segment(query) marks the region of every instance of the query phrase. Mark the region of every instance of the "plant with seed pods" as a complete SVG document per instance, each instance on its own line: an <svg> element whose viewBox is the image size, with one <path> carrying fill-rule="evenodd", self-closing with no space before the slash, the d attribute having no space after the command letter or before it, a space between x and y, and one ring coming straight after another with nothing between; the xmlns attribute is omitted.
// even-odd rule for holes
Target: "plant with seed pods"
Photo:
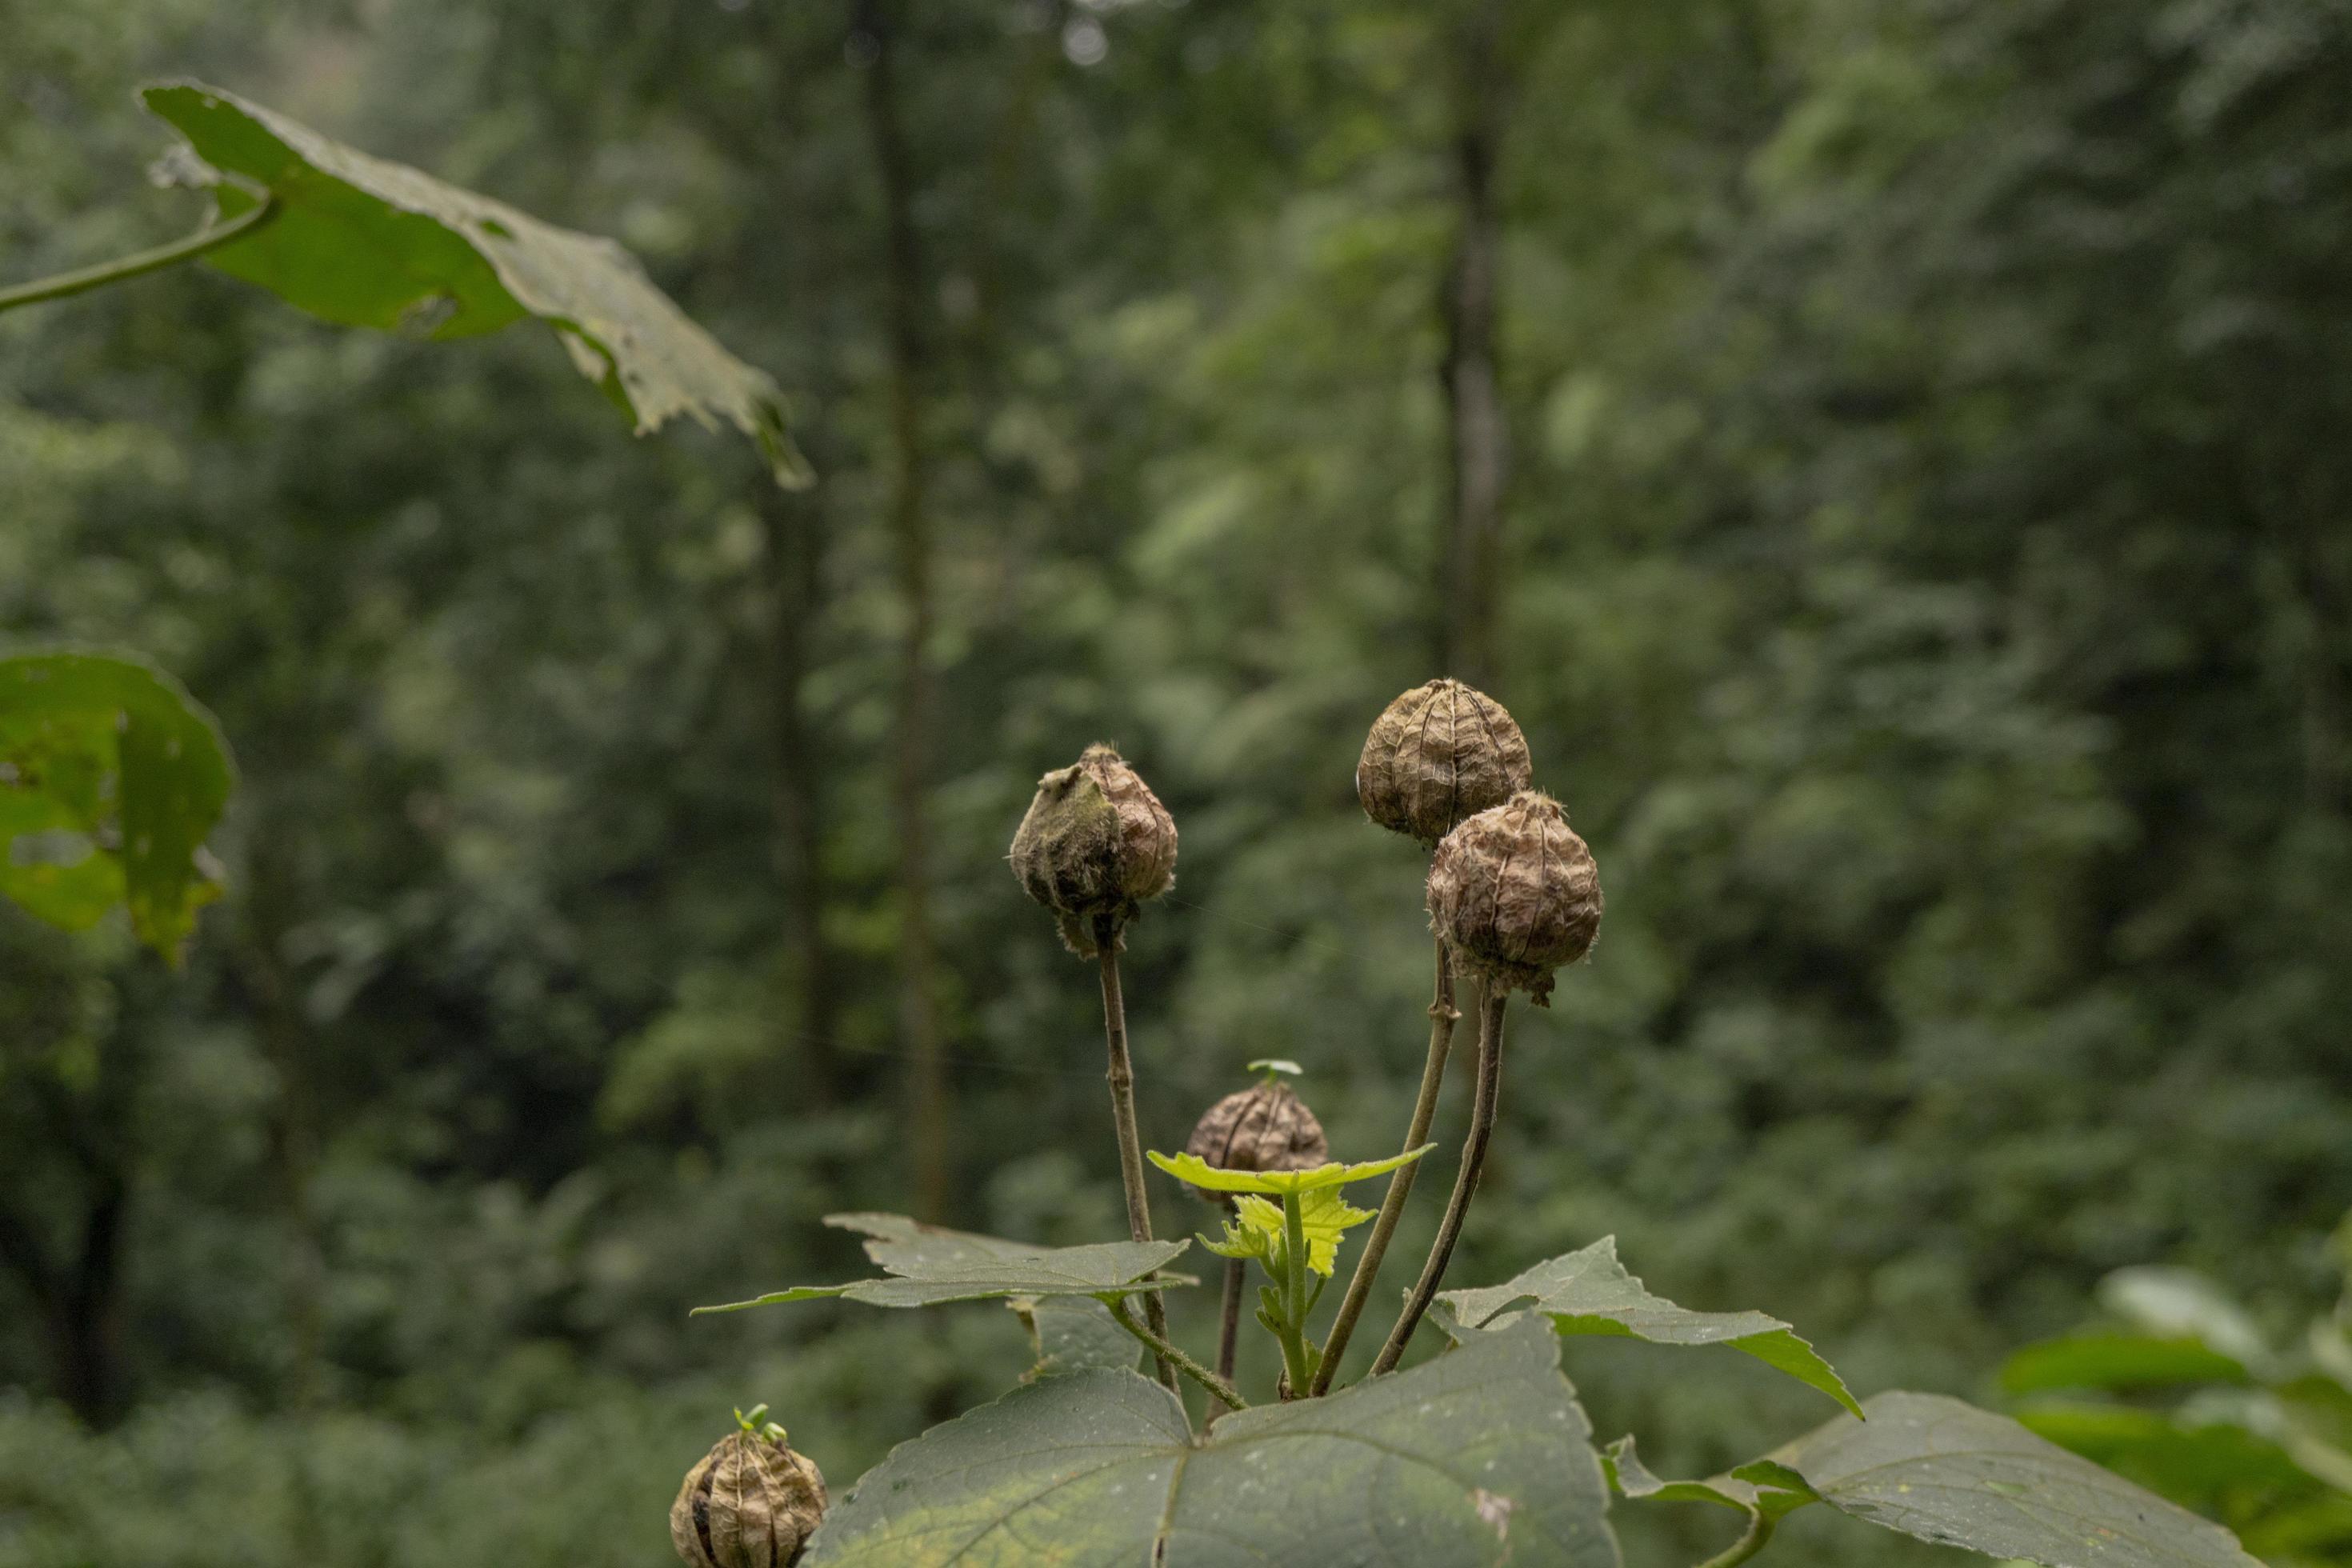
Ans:
<svg viewBox="0 0 2352 1568"><path fill-rule="evenodd" d="M1212 1106L1178 1155L1142 1150L1118 956L1142 906L1172 884L1178 839L1171 816L1131 765L1105 745L1044 776L1009 857L1025 890L1052 912L1066 946L1098 968L1113 1122L1130 1226L1127 1240L1055 1249L865 1213L828 1221L862 1234L880 1276L838 1285L795 1287L713 1310L823 1298L902 1308L988 1300L1010 1302L1034 1332L1040 1360L1024 1385L898 1447L835 1505L803 1550L809 1568L1049 1564L1064 1568L1207 1568L1261 1563L1620 1568L1611 1500L1711 1504L1738 1517L1738 1535L1702 1568L1727 1568L1757 1556L1790 1510L1815 1504L1924 1540L2059 1568L2249 1568L2234 1536L1998 1416L1942 1396L1888 1392L1860 1402L1811 1343L1761 1311L1694 1311L1649 1292L1605 1237L1486 1288L1444 1288L1500 1111L1507 1012L1514 991L1547 1006L1560 971L1591 952L1604 910L1596 859L1558 800L1534 788L1528 745L1502 705L1456 680L1437 680L1402 694L1373 724L1356 778L1366 815L1431 851L1423 885L1437 960L1424 1076L1397 1153L1354 1163L1331 1159L1320 1124L1280 1077L1296 1063L1254 1062L1266 1076ZM1630 1436L1601 1447L1559 1365L1563 1341L1595 1334L1739 1352L1821 1392L1844 1413L1757 1459L1706 1479L1663 1480L1645 1468ZM1342 1363L1423 1157L1451 1046L1457 984L1475 998L1478 1061L1470 1122L1434 1240L1369 1367L1349 1383ZM1192 1243L1154 1239L1145 1159L1225 1213L1205 1249L1228 1260L1217 1364L1192 1356L1169 1327L1161 1295L1198 1282L1171 1268ZM1279 1347L1282 1375L1254 1402L1234 1382L1233 1346L1245 1268L1265 1274L1255 1317ZM1316 1314L1350 1232L1370 1223L1345 1293L1319 1334ZM1387 1175L1378 1212L1350 1205L1348 1185ZM1411 1368L1401 1360L1426 1321L1444 1343ZM704 1537L685 1531L680 1552L700 1568ZM1207 1395L1196 1426L1185 1384Z"/></svg>

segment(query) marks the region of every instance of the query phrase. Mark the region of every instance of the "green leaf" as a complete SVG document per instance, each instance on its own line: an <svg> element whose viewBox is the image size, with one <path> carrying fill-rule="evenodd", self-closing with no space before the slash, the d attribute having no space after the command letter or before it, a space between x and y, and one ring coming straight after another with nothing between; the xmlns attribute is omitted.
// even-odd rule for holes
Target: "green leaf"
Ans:
<svg viewBox="0 0 2352 1568"><path fill-rule="evenodd" d="M2229 1531L2039 1437L2018 1423L1943 1396L1890 1392L1874 1396L1865 1405L1866 1423L1843 1415L1771 1456L1801 1474L1824 1501L1851 1516L1926 1541L2061 1568L2257 1568Z"/></svg>
<svg viewBox="0 0 2352 1568"><path fill-rule="evenodd" d="M1386 1160L1349 1164L1332 1163L1306 1171L1261 1173L1227 1170L1211 1165L1190 1152L1171 1157L1155 1151L1148 1152L1148 1158L1164 1172L1202 1190L1280 1195L1289 1193L1302 1194L1387 1173L1421 1158L1436 1146L1433 1142Z"/></svg>
<svg viewBox="0 0 2352 1568"><path fill-rule="evenodd" d="M233 763L215 720L171 676L137 658L79 651L55 651L0 658L0 891L42 919L69 929L86 928L116 905L127 905L136 935L165 958L175 959L200 908L221 890L201 847L226 805L234 780Z"/></svg>
<svg viewBox="0 0 2352 1568"><path fill-rule="evenodd" d="M2031 1344L2013 1354L2001 1369L2000 1381L2005 1392L2021 1394L2058 1388L2132 1389L2205 1383L2243 1384L2251 1379L2247 1366L2195 1338L2120 1333L2089 1333Z"/></svg>
<svg viewBox="0 0 2352 1568"><path fill-rule="evenodd" d="M1528 1310L1545 1313L1563 1335L1625 1336L1667 1345L1729 1345L1824 1393L1853 1412L1861 1409L1835 1371L1786 1323L1759 1312L1695 1312L1652 1294L1618 1262L1613 1237L1534 1266L1502 1286L1442 1292L1433 1317L1443 1330L1461 1341L1471 1331L1508 1325Z"/></svg>
<svg viewBox="0 0 2352 1568"><path fill-rule="evenodd" d="M803 1567L979 1568L1051 1563L1058 1568L1205 1568L1230 1563L1411 1563L1416 1568L1457 1568L1509 1563L1516 1568L1616 1568L1618 1555L1605 1521L1606 1496L1581 1409L1557 1368L1558 1343L1551 1334L1499 1334L1399 1375L1376 1379L1328 1398L1254 1408L1221 1418L1204 1438L1192 1438L1178 1402L1134 1373L1088 1372L1042 1380L898 1447L833 1507Z"/></svg>
<svg viewBox="0 0 2352 1568"><path fill-rule="evenodd" d="M1015 1298L1007 1302L1029 1331L1037 1359L1024 1380L1093 1370L1135 1370L1142 1350L1138 1341L1112 1319L1103 1302L1090 1298Z"/></svg>
<svg viewBox="0 0 2352 1568"><path fill-rule="evenodd" d="M222 219L249 209L265 190L279 205L270 221L206 254L205 262L328 321L451 339L488 332L528 315L549 322L576 364L646 433L681 414L711 429L728 421L758 444L780 485L803 486L811 475L787 435L782 398L770 377L733 358L650 282L635 258L612 240L556 227L495 200L340 144L276 112L202 83L172 80L143 89L144 105L184 136L191 155L172 162L181 179L210 187Z"/></svg>
<svg viewBox="0 0 2352 1568"><path fill-rule="evenodd" d="M2287 1489L2313 1485L2313 1480L2277 1443L2242 1426L2226 1422L2189 1422L2166 1412L2105 1403L2049 1401L2021 1409L2016 1419L2029 1430L2091 1461L2126 1474L2168 1496L2196 1502L2211 1495L2217 1489L2247 1485Z"/></svg>
<svg viewBox="0 0 2352 1568"><path fill-rule="evenodd" d="M695 1316L811 1300L839 1298L876 1306L915 1307L986 1299L1122 1296L1198 1282L1188 1277L1160 1274L1157 1270L1190 1247L1190 1241L1123 1242L1052 1248L930 1226L896 1215L853 1214L826 1216L828 1225L867 1233L866 1252L891 1277L837 1285L794 1287L742 1301L694 1309Z"/></svg>
<svg viewBox="0 0 2352 1568"><path fill-rule="evenodd" d="M1280 1274L1286 1251L1286 1230L1284 1208L1261 1196L1246 1194L1236 1200L1234 1218L1226 1223L1223 1241L1202 1240L1211 1252L1231 1258L1264 1260L1269 1271ZM1334 1272L1337 1248L1346 1231L1374 1217L1373 1211L1360 1210L1347 1204L1337 1187L1321 1187L1303 1194L1299 1200L1303 1232L1307 1247L1309 1269L1328 1279Z"/></svg>
<svg viewBox="0 0 2352 1568"><path fill-rule="evenodd" d="M1706 1502L1774 1520L1820 1499L1800 1474L1777 1461L1760 1460L1701 1481L1663 1481L1639 1461L1634 1438L1628 1435L1609 1447L1602 1456L1603 1469L1613 1488L1630 1500Z"/></svg>

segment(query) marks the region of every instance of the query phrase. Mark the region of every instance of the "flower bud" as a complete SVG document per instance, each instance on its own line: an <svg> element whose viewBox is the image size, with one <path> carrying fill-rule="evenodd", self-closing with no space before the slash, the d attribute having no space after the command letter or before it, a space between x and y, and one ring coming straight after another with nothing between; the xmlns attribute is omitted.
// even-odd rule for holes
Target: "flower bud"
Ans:
<svg viewBox="0 0 2352 1568"><path fill-rule="evenodd" d="M1317 1117L1286 1083L1271 1079L1222 1098L1201 1118L1187 1142L1185 1150L1213 1167L1236 1171L1263 1172L1308 1170L1329 1162L1326 1135ZM1205 1201L1222 1205L1230 1202L1227 1194L1192 1189Z"/></svg>
<svg viewBox="0 0 2352 1568"><path fill-rule="evenodd" d="M669 1515L673 1545L688 1568L786 1568L798 1559L828 1505L825 1486L816 1464L786 1446L779 1427L747 1429L723 1437L687 1476Z"/></svg>
<svg viewBox="0 0 2352 1568"><path fill-rule="evenodd" d="M1427 880L1427 905L1435 930L1455 954L1457 965L1498 985L1529 991L1537 1005L1547 1005L1555 969L1585 956L1595 938L1604 907L1595 863L1585 842L1570 826L1559 803L1538 791L1528 790L1465 821L1438 845Z"/></svg>
<svg viewBox="0 0 2352 1568"><path fill-rule="evenodd" d="M1112 947L1120 946L1119 932L1143 900L1159 896L1172 885L1178 835L1169 813L1135 771L1108 744L1089 745L1076 764L1045 774L1012 845L1011 863L1029 897L1055 911L1066 944L1081 957L1094 957L1105 926Z"/></svg>
<svg viewBox="0 0 2352 1568"><path fill-rule="evenodd" d="M1374 821L1431 847L1469 816L1500 805L1530 784L1532 773L1528 747L1519 728L1500 703L1456 679L1440 679L1405 692L1390 704L1371 727L1358 765L1355 784L1363 810Z"/></svg>

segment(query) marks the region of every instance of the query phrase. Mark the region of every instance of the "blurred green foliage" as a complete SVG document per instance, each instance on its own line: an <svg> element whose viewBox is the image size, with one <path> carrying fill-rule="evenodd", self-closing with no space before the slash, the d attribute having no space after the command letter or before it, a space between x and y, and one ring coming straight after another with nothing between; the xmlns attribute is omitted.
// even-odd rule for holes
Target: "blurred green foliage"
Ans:
<svg viewBox="0 0 2352 1568"><path fill-rule="evenodd" d="M666 1495L738 1406L763 1400L837 1483L1028 1365L1021 1324L995 1306L862 1321L831 1306L688 1324L687 1307L856 1269L824 1212L907 1205L888 751L901 608L882 515L889 441L883 216L847 7L560 0L70 0L11 9L0 69L0 248L13 281L192 228L197 199L139 188L159 139L130 89L162 73L218 80L349 142L632 247L697 321L791 391L819 488L779 500L737 445L688 436L632 445L543 334L441 345L328 328L197 268L0 320L0 635L139 648L217 712L243 772L219 847L230 881L174 980L110 927L68 937L0 910L0 1563L660 1562ZM1509 6L1500 378L1514 457L1493 687L1599 858L1611 910L1596 958L1515 1029L1503 1127L1451 1283L1479 1286L1612 1232L1660 1293L1792 1321L1853 1382L1986 1394L2004 1352L2073 1326L2107 1271L2158 1258L2206 1270L2279 1337L2334 1293L2324 1238L2352 1202L2352 10L2337 0L1801 0L1565 5ZM1146 1142L1169 1149L1252 1058L1288 1056L1343 1158L1391 1150L1419 1071L1428 979L1414 851L1360 821L1348 782L1365 725L1435 666L1446 468L1439 301L1455 216L1444 12L1404 5L926 4L904 6L896 73L925 247L938 685L926 795L953 1104L954 1224L1059 1245L1121 1234L1093 990L1001 864L1037 773L1116 740L1181 824L1180 883L1131 933L1128 985ZM1633 1428L1660 1474L1709 1474L1811 1426L1819 1397L1724 1352L1718 1377L1673 1383L1673 1352L1600 1340L1567 1347L1602 1437ZM779 664L800 638L803 774L824 813L825 995L804 994L778 873ZM1840 1545L1811 1510L1783 1532L1791 1561L1895 1563L1880 1538ZM1686 1560L1708 1526L1628 1516L1632 1561ZM1428 1241L1427 1196L1390 1255L1401 1278ZM1199 1218L1164 1186L1164 1233Z"/></svg>

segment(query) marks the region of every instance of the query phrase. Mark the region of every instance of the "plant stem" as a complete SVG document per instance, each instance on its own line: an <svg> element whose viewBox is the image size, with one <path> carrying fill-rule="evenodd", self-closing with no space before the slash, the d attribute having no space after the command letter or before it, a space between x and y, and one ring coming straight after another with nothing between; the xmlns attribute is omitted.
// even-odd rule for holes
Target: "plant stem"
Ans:
<svg viewBox="0 0 2352 1568"><path fill-rule="evenodd" d="M1096 922L1108 1058L1108 1072L1131 1240L1149 1243L1152 1237L1134 1096L1134 1076L1129 1051L1123 1002L1117 957L1118 938L1115 925L1107 918ZM1152 1332L1165 1342L1167 1335L1164 1310L1159 1292L1144 1296L1145 1318ZM1163 1352L1158 1363L1159 1380L1172 1392L1177 1386L1170 1358Z"/></svg>
<svg viewBox="0 0 2352 1568"><path fill-rule="evenodd" d="M1393 1370L1440 1286L1475 1194L1494 1125L1499 1089L1505 1013L1509 991L1499 985L1489 985L1481 1000L1476 1090L1471 1126L1464 1148L1456 1183L1423 1270L1372 1368L1375 1375Z"/></svg>
<svg viewBox="0 0 2352 1568"><path fill-rule="evenodd" d="M1330 1330L1311 1394L1319 1396L1328 1391L1367 1300L1385 1252L1412 1191L1420 1163L1416 1160L1392 1173L1380 1210ZM1455 1006L1450 954L1442 937L1435 940L1435 989L1428 1012L1432 1023L1430 1043L1420 1090L1401 1152L1417 1148L1425 1142L1440 1096L1455 1024L1460 1016Z"/></svg>
<svg viewBox="0 0 2352 1568"><path fill-rule="evenodd" d="M210 225L192 236L111 261L37 280L0 291L0 313L22 306L64 298L163 269L194 258L255 230L276 216L279 207L274 196L263 193L256 206L225 222Z"/></svg>
<svg viewBox="0 0 2352 1568"><path fill-rule="evenodd" d="M1759 1511L1751 1511L1748 1528L1739 1540L1723 1552L1700 1564L1698 1568L1734 1568L1757 1555L1769 1542L1778 1522Z"/></svg>
<svg viewBox="0 0 2352 1568"><path fill-rule="evenodd" d="M1159 1356L1164 1364L1171 1363L1202 1386L1212 1396L1232 1409L1238 1410L1249 1407L1230 1381L1205 1367L1161 1335L1136 1321L1124 1298L1115 1297L1106 1301L1113 1319Z"/></svg>
<svg viewBox="0 0 2352 1568"><path fill-rule="evenodd" d="M1217 1374L1230 1384L1234 1374L1239 1319L1245 1282L1246 1264L1239 1258L1225 1261L1220 1332L1216 1368ZM1208 1415L1213 1419L1220 1412L1213 1406Z"/></svg>
<svg viewBox="0 0 2352 1568"><path fill-rule="evenodd" d="M1285 1226L1285 1269L1280 1282L1283 1331L1279 1336L1284 1350L1287 1398L1307 1398L1315 1370L1314 1357L1306 1339L1307 1255L1303 1225L1303 1210L1299 1195L1296 1192L1283 1194Z"/></svg>

